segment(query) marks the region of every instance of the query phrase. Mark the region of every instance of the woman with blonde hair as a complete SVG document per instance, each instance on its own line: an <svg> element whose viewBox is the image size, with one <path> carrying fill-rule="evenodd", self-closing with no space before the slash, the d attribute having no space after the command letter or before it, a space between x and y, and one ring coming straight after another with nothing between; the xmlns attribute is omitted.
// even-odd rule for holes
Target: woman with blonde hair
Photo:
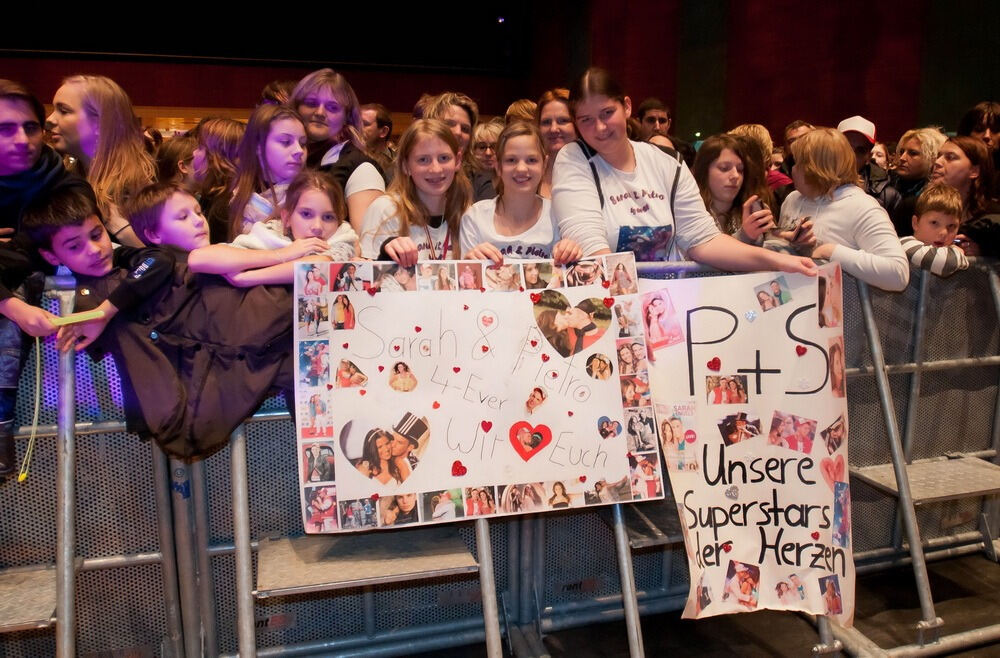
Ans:
<svg viewBox="0 0 1000 658"><path fill-rule="evenodd" d="M899 236L912 235L912 217L917 199L929 180L939 149L948 138L936 126L905 131L897 144L897 164L890 178L890 183L899 193L902 198L892 213L892 221Z"/></svg>
<svg viewBox="0 0 1000 658"><path fill-rule="evenodd" d="M899 291L907 286L909 275L909 264L886 211L857 185L857 170L853 150L843 134L833 128L816 128L798 139L792 146L794 162L792 172L796 190L786 199L781 212L781 237L791 242L799 252L815 258L839 262L845 271L859 279L884 290Z"/></svg>
<svg viewBox="0 0 1000 658"><path fill-rule="evenodd" d="M381 168L368 154L363 137L359 102L354 90L342 75L329 68L324 68L313 72L302 78L292 91L288 104L300 114L305 125L309 143L307 165L328 172L342 187L347 201L349 218L354 229L359 232L363 216L369 205L386 191L386 181Z"/></svg>
<svg viewBox="0 0 1000 658"><path fill-rule="evenodd" d="M76 158L84 175L93 188L107 228L113 239L128 246L144 246L120 210L126 200L155 179L155 164L146 149L129 97L117 83L104 76L78 75L66 78L53 97L53 110L46 122L51 134L51 145L60 153Z"/></svg>

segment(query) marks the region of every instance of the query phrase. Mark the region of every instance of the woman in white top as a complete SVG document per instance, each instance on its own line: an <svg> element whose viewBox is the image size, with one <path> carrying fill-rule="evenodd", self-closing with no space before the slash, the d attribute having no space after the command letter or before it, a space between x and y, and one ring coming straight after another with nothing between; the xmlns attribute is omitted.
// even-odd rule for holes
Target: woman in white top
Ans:
<svg viewBox="0 0 1000 658"><path fill-rule="evenodd" d="M586 256L633 250L637 259L644 261L687 258L726 270L778 270L816 275L816 266L809 259L770 252L738 241L721 233L705 206L693 177L685 166L652 145L629 141L626 131L627 120L631 114L631 101L604 70L592 68L585 73L571 96L577 131L593 152L589 159L578 142L563 147L557 157L554 171L553 210L562 235L577 242Z"/></svg>
<svg viewBox="0 0 1000 658"><path fill-rule="evenodd" d="M889 216L873 197L869 196L856 184L857 172L852 148L842 133L831 128L817 128L798 139L792 146L793 162L792 175L796 190L790 194L782 205L780 225L783 230L781 236L792 243L800 253L806 253L817 259L827 259L841 263L844 270L855 277L884 290L897 291L906 288L910 272L909 264Z"/></svg>
<svg viewBox="0 0 1000 658"><path fill-rule="evenodd" d="M493 260L498 266L505 259L553 259L560 264L577 260L581 255L578 245L571 241L561 239L558 228L552 218L549 200L537 194L544 170L545 152L541 134L534 124L518 121L507 126L501 133L497 141L498 197L477 202L463 215L461 227L461 251L467 259Z"/></svg>

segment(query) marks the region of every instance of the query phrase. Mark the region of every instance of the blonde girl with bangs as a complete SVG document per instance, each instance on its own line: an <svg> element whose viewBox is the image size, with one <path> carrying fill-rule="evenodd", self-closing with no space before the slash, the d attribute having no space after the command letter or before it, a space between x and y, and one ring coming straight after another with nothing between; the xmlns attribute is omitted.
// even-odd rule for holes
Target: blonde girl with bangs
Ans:
<svg viewBox="0 0 1000 658"><path fill-rule="evenodd" d="M154 162L147 152L129 97L117 83L104 76L78 75L66 78L53 99L54 109L46 121L52 135L52 145L59 152L76 158L84 175L93 188L107 228L113 239L124 245L144 247L120 210L128 198L153 181L156 173Z"/></svg>
<svg viewBox="0 0 1000 658"><path fill-rule="evenodd" d="M471 203L471 185L462 170L461 152L458 143L447 124L435 119L422 119L413 122L400 138L393 180L386 195L375 200L369 207L363 219L360 242L362 258L378 260L393 260L405 267L414 266L417 261L460 258L459 229L462 216Z"/></svg>
<svg viewBox="0 0 1000 658"><path fill-rule="evenodd" d="M839 262L845 271L855 277L884 290L897 291L904 289L908 283L909 265L889 216L876 200L857 185L857 170L852 148L843 134L833 128L816 128L794 142L791 148L794 161L792 176L796 190L790 194L782 205L779 235L793 245L800 254Z"/></svg>
<svg viewBox="0 0 1000 658"><path fill-rule="evenodd" d="M303 118L308 138L308 151L307 166L329 173L341 187L347 202L349 218L354 229L359 231L365 212L373 201L385 193L387 183L380 167L368 153L362 133L360 105L356 94L344 76L329 68L311 72L297 83L287 104Z"/></svg>

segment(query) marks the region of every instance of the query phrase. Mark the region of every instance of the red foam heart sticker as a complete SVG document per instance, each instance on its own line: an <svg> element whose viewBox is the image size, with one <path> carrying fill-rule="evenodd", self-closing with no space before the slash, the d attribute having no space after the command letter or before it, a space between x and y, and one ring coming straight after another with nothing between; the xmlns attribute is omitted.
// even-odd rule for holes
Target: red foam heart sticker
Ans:
<svg viewBox="0 0 1000 658"><path fill-rule="evenodd" d="M721 360L717 357L715 357L707 363L707 366L710 370L718 372L721 368Z"/></svg>
<svg viewBox="0 0 1000 658"><path fill-rule="evenodd" d="M481 420L481 428L482 428L484 432L488 432L492 429L493 425L492 421L483 420L482 422Z"/></svg>
<svg viewBox="0 0 1000 658"><path fill-rule="evenodd" d="M367 289L368 294L371 296L375 296L377 292L378 292L376 288L372 287L371 287Z"/></svg>
<svg viewBox="0 0 1000 658"><path fill-rule="evenodd" d="M574 412L572 411L568 411L567 413L569 417L572 417L574 414Z"/></svg>
<svg viewBox="0 0 1000 658"><path fill-rule="evenodd" d="M346 342L342 344L342 348L344 349L348 349L350 343Z"/></svg>
<svg viewBox="0 0 1000 658"><path fill-rule="evenodd" d="M533 340L530 341L530 345L533 347L535 347L538 345L538 341L533 339Z"/></svg>
<svg viewBox="0 0 1000 658"><path fill-rule="evenodd" d="M464 305L463 306L463 310L469 310L469 306L466 304Z"/></svg>
<svg viewBox="0 0 1000 658"><path fill-rule="evenodd" d="M819 540L820 536L820 533L817 531L815 531L811 533L811 537L815 540Z"/></svg>
<svg viewBox="0 0 1000 658"><path fill-rule="evenodd" d="M802 356L806 353L807 349L804 345L797 345L796 348L796 352L798 356Z"/></svg>
<svg viewBox="0 0 1000 658"><path fill-rule="evenodd" d="M733 547L731 542L727 542L722 545L723 550L727 553L731 551Z"/></svg>
<svg viewBox="0 0 1000 658"><path fill-rule="evenodd" d="M360 389L359 392L360 395L362 396L366 395L366 392L368 392L364 389Z"/></svg>
<svg viewBox="0 0 1000 658"><path fill-rule="evenodd" d="M579 478L579 480L581 483L585 483L587 480L587 476L583 475L582 474Z"/></svg>
<svg viewBox="0 0 1000 658"><path fill-rule="evenodd" d="M441 406L439 402L438 401L434 401L432 405L433 410L434 409L438 409Z"/></svg>
<svg viewBox="0 0 1000 658"><path fill-rule="evenodd" d="M458 373L461 371L461 368L457 366L453 367L453 372L457 374Z"/></svg>
<svg viewBox="0 0 1000 658"><path fill-rule="evenodd" d="M608 289L609 288L611 284L610 280L605 280L602 282L602 286L606 289Z"/></svg>
<svg viewBox="0 0 1000 658"><path fill-rule="evenodd" d="M519 286L519 291L522 292L525 290L523 286Z"/></svg>
<svg viewBox="0 0 1000 658"><path fill-rule="evenodd" d="M541 294L537 293L530 293L530 298L532 302L537 304L541 299Z"/></svg>
<svg viewBox="0 0 1000 658"><path fill-rule="evenodd" d="M398 345L394 345L393 347L393 351L398 351L400 350L400 346Z"/></svg>
<svg viewBox="0 0 1000 658"><path fill-rule="evenodd" d="M486 291L485 287L481 287L480 290L480 292L485 293Z"/></svg>
<svg viewBox="0 0 1000 658"><path fill-rule="evenodd" d="M554 371L553 370L550 374L551 378L553 378L553 379L558 377L558 373Z"/></svg>
<svg viewBox="0 0 1000 658"><path fill-rule="evenodd" d="M420 326L415 326L414 329L414 331L418 333L422 331L422 327Z"/></svg>
<svg viewBox="0 0 1000 658"><path fill-rule="evenodd" d="M385 371L384 370L384 366L383 365L379 365L378 367L378 371L381 372Z"/></svg>
<svg viewBox="0 0 1000 658"><path fill-rule="evenodd" d="M452 475L456 477L464 476L467 472L467 468L464 466L460 460L455 460L452 465Z"/></svg>
<svg viewBox="0 0 1000 658"><path fill-rule="evenodd" d="M495 318L493 316L487 315L482 317L480 321L483 325L487 327L493 324Z"/></svg>
<svg viewBox="0 0 1000 658"><path fill-rule="evenodd" d="M370 499L374 502L376 502L379 498L379 494L377 493L373 493L370 497Z"/></svg>
<svg viewBox="0 0 1000 658"><path fill-rule="evenodd" d="M326 386L328 390L331 390L335 387L331 384L327 384Z"/></svg>
<svg viewBox="0 0 1000 658"><path fill-rule="evenodd" d="M488 345L482 345L481 348L482 352L486 353L490 349Z"/></svg>
<svg viewBox="0 0 1000 658"><path fill-rule="evenodd" d="M547 362L550 360L550 356L544 353L542 354L541 355L541 359L543 362Z"/></svg>
<svg viewBox="0 0 1000 658"><path fill-rule="evenodd" d="M529 460L551 442L552 436L550 428L542 424L534 426L525 421L519 421L511 426L509 430L509 439L516 452L525 461Z"/></svg>
<svg viewBox="0 0 1000 658"><path fill-rule="evenodd" d="M607 297L603 299L603 301L604 305L608 308L610 308L614 305L615 301L613 297Z"/></svg>

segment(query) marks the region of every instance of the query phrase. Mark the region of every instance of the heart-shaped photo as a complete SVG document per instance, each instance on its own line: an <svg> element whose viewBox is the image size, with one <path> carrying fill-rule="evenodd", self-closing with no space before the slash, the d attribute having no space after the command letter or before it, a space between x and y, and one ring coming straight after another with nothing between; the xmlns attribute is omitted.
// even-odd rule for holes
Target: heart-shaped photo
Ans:
<svg viewBox="0 0 1000 658"><path fill-rule="evenodd" d="M529 460L552 441L552 433L548 426L541 424L534 426L525 421L519 421L511 426L509 430L509 439L515 450L525 462Z"/></svg>
<svg viewBox="0 0 1000 658"><path fill-rule="evenodd" d="M612 438L619 435L622 430L622 426L620 422L613 420L606 416L601 416L597 422L599 434L603 439Z"/></svg>
<svg viewBox="0 0 1000 658"><path fill-rule="evenodd" d="M602 299L598 297L583 299L574 307L561 292L553 290L543 290L534 306L534 312L537 326L543 336L562 357L568 357L590 347L604 335L610 325L612 313L604 304Z"/></svg>
<svg viewBox="0 0 1000 658"><path fill-rule="evenodd" d="M846 482L846 467L843 454L839 454L834 458L823 458L820 463L820 469L825 482L829 485L832 491L835 487L835 483L842 482Z"/></svg>
<svg viewBox="0 0 1000 658"><path fill-rule="evenodd" d="M389 427L379 424L377 419L356 419L346 422L340 433L340 447L347 460L363 476L386 485L400 484L409 477L418 465L427 448L430 437L428 419L405 411L397 422Z"/></svg>

